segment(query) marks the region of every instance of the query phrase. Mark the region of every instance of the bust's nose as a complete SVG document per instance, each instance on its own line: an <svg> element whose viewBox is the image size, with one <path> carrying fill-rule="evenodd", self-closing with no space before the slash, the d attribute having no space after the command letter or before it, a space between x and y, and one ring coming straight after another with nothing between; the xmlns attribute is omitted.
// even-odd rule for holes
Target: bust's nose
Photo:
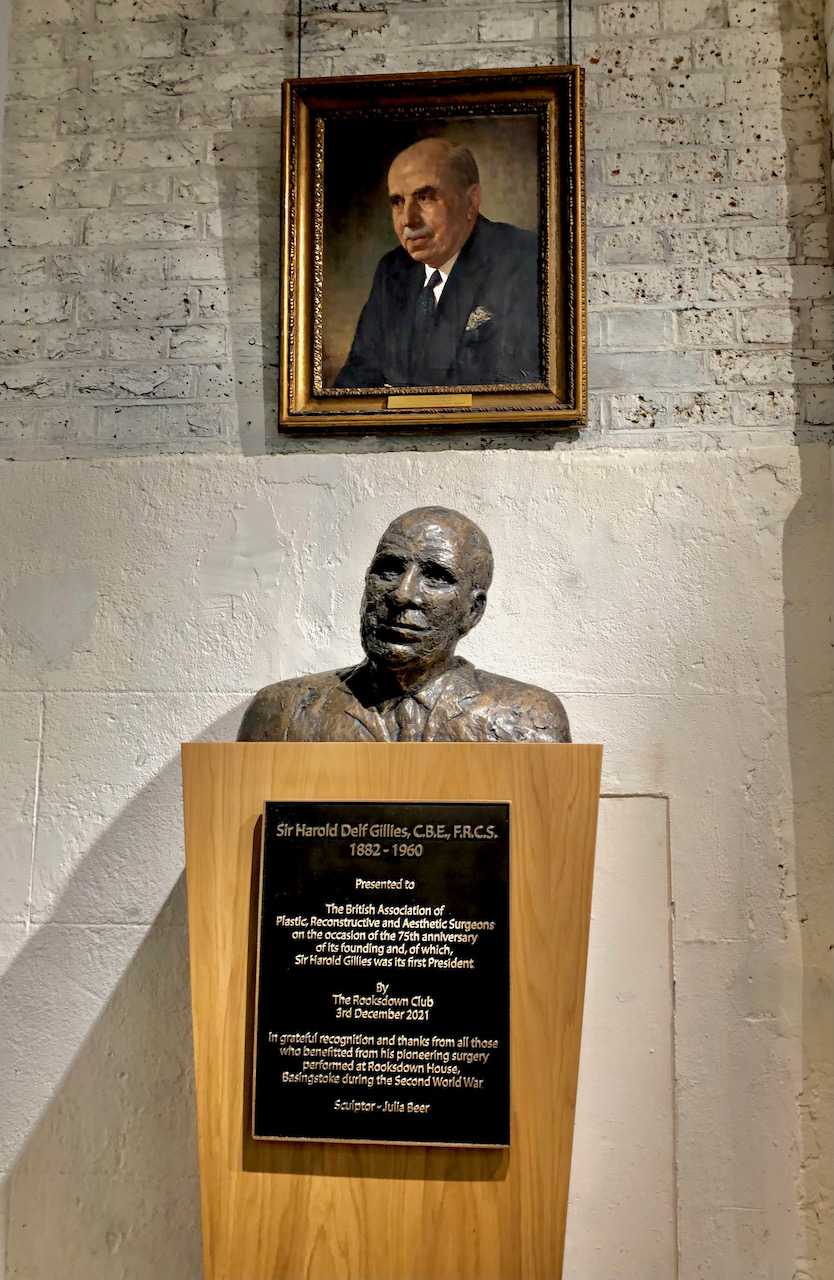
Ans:
<svg viewBox="0 0 834 1280"><path fill-rule="evenodd" d="M401 606L419 602L420 596L420 575L418 566L412 565L406 568L394 588L392 595L394 602Z"/></svg>

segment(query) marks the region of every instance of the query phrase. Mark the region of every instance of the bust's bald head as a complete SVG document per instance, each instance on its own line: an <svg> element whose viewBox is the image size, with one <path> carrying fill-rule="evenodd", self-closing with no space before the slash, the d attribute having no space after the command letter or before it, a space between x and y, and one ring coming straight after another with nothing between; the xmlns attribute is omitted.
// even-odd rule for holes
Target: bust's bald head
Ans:
<svg viewBox="0 0 834 1280"><path fill-rule="evenodd" d="M361 615L363 648L379 664L396 670L407 668L412 677L432 674L451 664L457 642L482 618L493 571L492 551L486 535L473 521L454 509L435 506L413 509L396 518L383 533L367 573Z"/></svg>

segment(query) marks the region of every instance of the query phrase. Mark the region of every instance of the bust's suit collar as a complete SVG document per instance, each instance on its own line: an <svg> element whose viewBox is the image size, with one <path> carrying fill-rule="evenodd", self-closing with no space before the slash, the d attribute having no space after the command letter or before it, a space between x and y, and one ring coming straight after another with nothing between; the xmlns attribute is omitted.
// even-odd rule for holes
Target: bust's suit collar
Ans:
<svg viewBox="0 0 834 1280"><path fill-rule="evenodd" d="M445 723L464 713L465 703L479 695L475 667L463 658L455 658L451 667L410 694L429 712L422 740L431 740L435 726ZM374 701L378 693L373 678L370 664L367 660L357 666L340 672L333 693L338 709L350 716L365 728L373 740L382 741L393 740L378 706L386 704Z"/></svg>

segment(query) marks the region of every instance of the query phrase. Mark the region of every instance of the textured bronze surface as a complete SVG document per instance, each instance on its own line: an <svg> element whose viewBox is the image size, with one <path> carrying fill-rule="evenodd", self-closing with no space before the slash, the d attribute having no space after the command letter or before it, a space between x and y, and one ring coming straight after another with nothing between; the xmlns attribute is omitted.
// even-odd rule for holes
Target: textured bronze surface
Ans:
<svg viewBox="0 0 834 1280"><path fill-rule="evenodd" d="M367 573L361 608L361 639L367 658L358 666L295 678L267 686L257 694L242 719L239 741L395 741L570 742L568 720L559 697L545 690L477 669L455 654L456 644L483 616L493 569L492 551L484 532L461 513L438 506L412 510L394 520L383 534Z"/></svg>

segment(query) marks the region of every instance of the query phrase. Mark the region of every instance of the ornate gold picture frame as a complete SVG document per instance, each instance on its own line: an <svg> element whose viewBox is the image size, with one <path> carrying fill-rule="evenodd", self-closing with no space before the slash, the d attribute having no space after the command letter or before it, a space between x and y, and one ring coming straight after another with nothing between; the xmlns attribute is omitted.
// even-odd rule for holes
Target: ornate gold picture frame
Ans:
<svg viewBox="0 0 834 1280"><path fill-rule="evenodd" d="M497 427L557 428L583 426L586 420L586 311L584 201L583 72L578 66L285 81L284 88L280 426L306 433Z"/></svg>

